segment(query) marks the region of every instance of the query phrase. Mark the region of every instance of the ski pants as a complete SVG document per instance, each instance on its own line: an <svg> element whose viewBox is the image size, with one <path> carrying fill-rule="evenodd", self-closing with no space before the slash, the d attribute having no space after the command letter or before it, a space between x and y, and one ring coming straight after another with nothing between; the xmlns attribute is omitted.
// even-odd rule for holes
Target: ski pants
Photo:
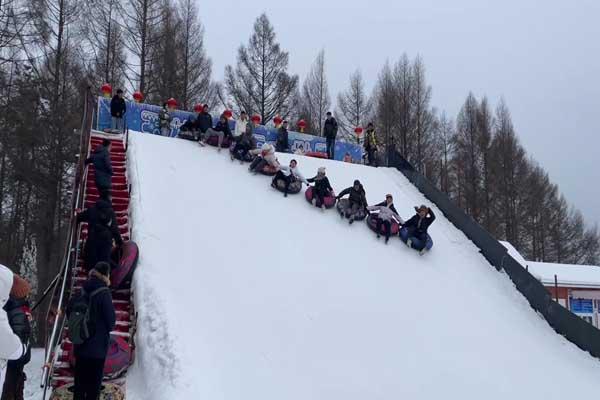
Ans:
<svg viewBox="0 0 600 400"><path fill-rule="evenodd" d="M349 201L349 202L344 212L346 218L354 217L355 214L362 208L360 203L353 202Z"/></svg>
<svg viewBox="0 0 600 400"><path fill-rule="evenodd" d="M249 168L250 171L257 172L262 172L263 168L267 166L268 162L263 158L261 156L257 156L252 162Z"/></svg>
<svg viewBox="0 0 600 400"><path fill-rule="evenodd" d="M74 395L73 400L97 400L101 389L105 359L91 358L78 356L76 360L76 364L74 378Z"/></svg>
<svg viewBox="0 0 600 400"><path fill-rule="evenodd" d="M376 229L378 233L381 232L382 224L385 228L384 232L386 239L389 239L391 230L391 221L387 220L384 220L380 218L377 218L377 222Z"/></svg>
<svg viewBox="0 0 600 400"><path fill-rule="evenodd" d="M324 198L329 195L329 190L326 188L319 188L318 186L314 186L313 189L313 198L317 199L317 206L320 206L324 204Z"/></svg>
<svg viewBox="0 0 600 400"><path fill-rule="evenodd" d="M422 243L424 248L427 241L428 237L427 233L418 231L417 228L413 227L408 227L407 230L408 235L407 235L409 239L413 238L417 239ZM422 249L417 249L420 250Z"/></svg>
<svg viewBox="0 0 600 400"><path fill-rule="evenodd" d="M280 171L279 170L273 179L273 181L276 185L276 181L279 180L284 181L285 185L284 193L288 193L290 184L295 181L295 177L291 173L288 177Z"/></svg>

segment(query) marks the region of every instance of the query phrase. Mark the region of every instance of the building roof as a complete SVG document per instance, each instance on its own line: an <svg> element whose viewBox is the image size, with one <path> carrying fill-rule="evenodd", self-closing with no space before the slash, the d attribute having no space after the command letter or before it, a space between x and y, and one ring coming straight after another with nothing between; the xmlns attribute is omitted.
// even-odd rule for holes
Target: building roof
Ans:
<svg viewBox="0 0 600 400"><path fill-rule="evenodd" d="M600 267L587 265L578 265L538 262L526 261L522 256L510 243L501 241L501 242L507 249L509 254L518 262L523 266L528 268L529 272L546 285L554 285L555 274L556 276L558 285L564 287L591 288L596 288L600 289Z"/></svg>

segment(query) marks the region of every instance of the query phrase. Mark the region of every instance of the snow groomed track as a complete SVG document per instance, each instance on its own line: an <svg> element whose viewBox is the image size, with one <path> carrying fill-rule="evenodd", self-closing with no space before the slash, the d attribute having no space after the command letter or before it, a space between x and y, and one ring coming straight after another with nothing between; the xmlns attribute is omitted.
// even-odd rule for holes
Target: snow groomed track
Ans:
<svg viewBox="0 0 600 400"><path fill-rule="evenodd" d="M128 166L132 192L133 235L143 251L134 285L138 313L137 360L128 373L127 399L204 398L215 399L426 399L449 398L472 399L560 399L597 394L600 390L600 363L555 333L542 318L536 314L506 276L495 271L479 253L477 248L433 206L438 218L430 230L435 244L433 250L422 258L393 237L387 247L362 223L346 224L333 209L323 213L305 202L303 194L284 197L269 186L269 177L251 175L237 161L232 163L225 152L186 141L131 133ZM369 203L382 201L386 193L393 193L396 207L404 219L412 216L414 204L429 203L398 171L280 154L281 163L296 157L305 176L310 176L323 165L337 193L358 178L365 186Z"/></svg>

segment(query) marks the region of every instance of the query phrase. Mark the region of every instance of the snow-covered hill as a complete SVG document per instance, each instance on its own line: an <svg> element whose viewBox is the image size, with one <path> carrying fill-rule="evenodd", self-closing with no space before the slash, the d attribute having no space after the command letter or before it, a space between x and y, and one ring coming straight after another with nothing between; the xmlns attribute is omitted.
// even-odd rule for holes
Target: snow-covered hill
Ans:
<svg viewBox="0 0 600 400"><path fill-rule="evenodd" d="M226 152L184 141L143 134L130 135L129 171L132 188L133 239L140 245L141 255L134 283L138 313L137 359L128 376L128 400L197 399L323 400L340 399L553 399L576 398L600 392L600 363L555 333L529 306L507 277L489 266L476 247L439 212L430 232L435 242L433 250L422 258L394 237L386 247L362 222L349 226L333 209L324 213L308 204L302 194L286 197L269 187L269 177L251 175L237 162L230 162ZM326 166L331 183L338 192L358 178L364 183L370 204L384 200L385 193L393 193L396 207L405 219L412 215L414 205L428 202L399 172L296 156L305 175L312 175L320 165ZM280 161L286 162L293 156L281 154Z"/></svg>

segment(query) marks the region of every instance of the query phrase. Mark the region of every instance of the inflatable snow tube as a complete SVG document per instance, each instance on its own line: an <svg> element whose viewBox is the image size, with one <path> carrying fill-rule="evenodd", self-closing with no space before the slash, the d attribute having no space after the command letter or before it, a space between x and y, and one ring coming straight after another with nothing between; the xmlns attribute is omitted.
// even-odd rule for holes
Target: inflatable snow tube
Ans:
<svg viewBox="0 0 600 400"><path fill-rule="evenodd" d="M218 136L216 135L212 135L207 138L205 142L210 145L213 146L217 147L218 145ZM222 142L221 145L222 148L226 148L230 147L231 143L231 137L224 137Z"/></svg>
<svg viewBox="0 0 600 400"><path fill-rule="evenodd" d="M339 213L343 215L345 211L349 204L349 199L341 199L337 201L336 207ZM364 208L362 209L357 211L354 215L354 220L362 220L366 218L367 213L365 209Z"/></svg>
<svg viewBox="0 0 600 400"><path fill-rule="evenodd" d="M379 232L377 232L377 220L378 218L376 214L370 214L367 218L367 223L370 229L377 233L382 234L380 235L385 235L385 227L382 223L382 225ZM390 230L390 236L393 236L398 235L399 231L399 225L397 221L393 220L391 221Z"/></svg>
<svg viewBox="0 0 600 400"><path fill-rule="evenodd" d="M177 138L193 141L197 141L197 138L195 133L191 131L180 131L177 136Z"/></svg>
<svg viewBox="0 0 600 400"><path fill-rule="evenodd" d="M102 390L98 399L101 400L125 400L125 392L123 388L119 385L107 382L102 382ZM68 384L59 387L54 390L50 396L50 400L73 400L73 384Z"/></svg>
<svg viewBox="0 0 600 400"><path fill-rule="evenodd" d="M258 171L264 175L270 176L274 176L277 172L277 167L276 167L269 164L265 165L261 171Z"/></svg>
<svg viewBox="0 0 600 400"><path fill-rule="evenodd" d="M326 208L331 208L335 206L336 202L335 194L331 191L330 194L324 198L324 204ZM305 192L305 197L308 202L312 204L313 196L313 188L311 185ZM317 200L317 204L316 205L317 207L321 207L321 203Z"/></svg>
<svg viewBox="0 0 600 400"><path fill-rule="evenodd" d="M305 156L313 157L315 158L328 159L328 156L326 152L321 152L312 151L304 153Z"/></svg>
<svg viewBox="0 0 600 400"><path fill-rule="evenodd" d="M231 155L236 159L242 161L246 162L250 162L252 161L254 157L249 153L246 153L242 158L242 154L238 151L232 151L230 150Z"/></svg>
<svg viewBox="0 0 600 400"><path fill-rule="evenodd" d="M411 241L411 248L420 251L424 249L428 251L433 247L433 242L429 234L427 234L427 238L425 242L415 237L410 237ZM407 243L409 236L408 228L401 228L399 235L401 240L405 243Z"/></svg>
<svg viewBox="0 0 600 400"><path fill-rule="evenodd" d="M294 180L294 181L290 183L288 190L288 194L296 194L300 192L302 188L302 181L298 180ZM282 179L278 179L274 178L274 181L276 189L283 193L285 192L285 183Z"/></svg>
<svg viewBox="0 0 600 400"><path fill-rule="evenodd" d="M122 375L128 368L130 364L132 355L130 346L129 345L124 338L114 335L110 335L108 350L104 366L104 379L114 379ZM72 368L76 366L76 358L72 350L69 354L69 362Z"/></svg>
<svg viewBox="0 0 600 400"><path fill-rule="evenodd" d="M116 251L113 254L113 259L118 260L118 268L115 268L111 273L110 277L112 289L118 289L123 287L123 285L131 281L134 271L136 267L139 255L139 250L137 244L132 241L125 241L121 247L120 252Z"/></svg>

